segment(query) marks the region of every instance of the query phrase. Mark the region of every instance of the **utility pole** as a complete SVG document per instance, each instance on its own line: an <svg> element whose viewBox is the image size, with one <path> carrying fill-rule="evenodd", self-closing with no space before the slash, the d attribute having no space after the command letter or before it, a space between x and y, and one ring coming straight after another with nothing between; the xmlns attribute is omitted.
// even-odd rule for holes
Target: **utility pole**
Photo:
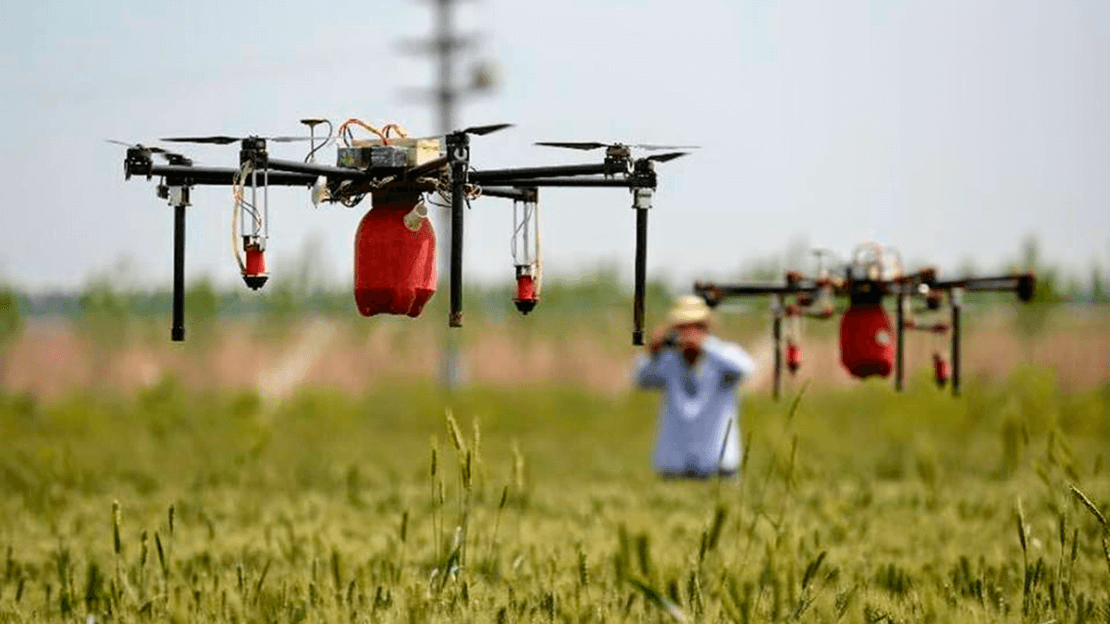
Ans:
<svg viewBox="0 0 1110 624"><path fill-rule="evenodd" d="M402 42L407 51L419 54L434 54L437 68L436 86L429 90L419 90L414 94L418 99L434 101L438 126L438 134L445 135L458 127L454 111L459 97L493 91L496 80L492 65L487 61L475 64L468 84L460 86L455 79L458 52L473 46L475 39L455 34L453 8L455 0L431 0L434 4L435 31L432 39ZM449 391L462 384L462 361L457 334L443 323L441 331L441 363L440 374L441 384ZM451 223L446 214L435 210L433 220L437 241L438 274L442 280L447 274L447 243L451 238Z"/></svg>

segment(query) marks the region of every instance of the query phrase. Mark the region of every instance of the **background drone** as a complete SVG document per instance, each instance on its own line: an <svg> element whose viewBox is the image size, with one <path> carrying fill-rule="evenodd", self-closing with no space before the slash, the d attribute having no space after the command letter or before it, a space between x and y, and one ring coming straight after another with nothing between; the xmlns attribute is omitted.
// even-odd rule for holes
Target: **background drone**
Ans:
<svg viewBox="0 0 1110 624"><path fill-rule="evenodd" d="M783 363L791 373L796 372L803 362L796 325L802 318L828 320L841 313L840 342L841 363L852 376L859 378L894 376L895 390L902 391L904 382L904 339L906 330L930 332L938 336L951 334L949 361L938 349L933 355L934 377L940 387L950 380L953 394L958 396L960 388L960 323L963 293L973 291L1012 291L1024 302L1030 301L1034 295L1035 277L1031 272L989 277L968 277L940 281L937 269L928 267L907 274L896 250L874 243L864 243L854 250L850 262L834 274L819 267L817 278L810 278L797 271L786 272L784 284L695 282L694 291L714 307L729 297L770 296L772 300L774 356L773 396L779 398ZM946 303L950 313L950 322L923 323L917 320L915 314L941 310ZM895 318L892 322L882 303L887 296L895 297ZM836 297L847 297L847 307L838 307ZM783 318L793 321L784 338ZM915 300L923 300L924 306L916 309L911 306Z"/></svg>

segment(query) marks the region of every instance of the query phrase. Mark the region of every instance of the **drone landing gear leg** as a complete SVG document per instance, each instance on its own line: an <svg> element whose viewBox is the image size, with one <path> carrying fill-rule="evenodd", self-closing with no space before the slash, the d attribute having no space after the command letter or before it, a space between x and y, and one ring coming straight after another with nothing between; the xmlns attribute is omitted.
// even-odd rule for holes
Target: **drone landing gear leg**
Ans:
<svg viewBox="0 0 1110 624"><path fill-rule="evenodd" d="M469 137L463 132L457 132L447 136L447 148L451 171L451 238L450 261L450 304L449 327L462 327L462 280L465 196L469 163Z"/></svg>
<svg viewBox="0 0 1110 624"><path fill-rule="evenodd" d="M952 336L951 341L952 375L951 379L953 396L959 396L960 392L960 376L961 372L960 351L960 321L962 301L962 289L958 288L953 288L950 294Z"/></svg>
<svg viewBox="0 0 1110 624"><path fill-rule="evenodd" d="M647 242L648 222L648 212L651 208L654 191L654 175L650 169L651 162L647 162L649 176L648 180L651 186L632 186L633 202L632 207L636 213L635 281L634 288L633 317L634 328L632 340L633 346L640 346L644 344L646 277Z"/></svg>
<svg viewBox="0 0 1110 624"><path fill-rule="evenodd" d="M773 379L773 398L776 402L780 397L781 391L782 365L782 329L783 311L781 297L774 294L771 298L771 303L773 316L772 331L772 335L774 346Z"/></svg>
<svg viewBox="0 0 1110 624"><path fill-rule="evenodd" d="M905 309L908 304L903 284L898 286L896 301L896 343L895 366L895 390L900 393L904 388L904 352L905 342L904 338L905 330Z"/></svg>
<svg viewBox="0 0 1110 624"><path fill-rule="evenodd" d="M186 208L189 204L189 187L178 187L169 189L171 203L174 207L173 264L173 291L171 341L184 341L184 289Z"/></svg>
<svg viewBox="0 0 1110 624"><path fill-rule="evenodd" d="M644 344L644 308L646 271L647 221L648 216L647 209L637 207L636 214L635 277L633 315L634 329L632 339L633 345L639 346Z"/></svg>

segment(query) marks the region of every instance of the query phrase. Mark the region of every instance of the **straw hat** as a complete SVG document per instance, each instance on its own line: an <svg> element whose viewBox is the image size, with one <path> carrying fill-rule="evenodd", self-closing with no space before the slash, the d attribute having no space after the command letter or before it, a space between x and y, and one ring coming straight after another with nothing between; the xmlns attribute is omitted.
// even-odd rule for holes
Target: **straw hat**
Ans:
<svg viewBox="0 0 1110 624"><path fill-rule="evenodd" d="M667 321L671 326L696 323L708 323L712 312L702 297L694 295L685 295L677 299L668 313Z"/></svg>

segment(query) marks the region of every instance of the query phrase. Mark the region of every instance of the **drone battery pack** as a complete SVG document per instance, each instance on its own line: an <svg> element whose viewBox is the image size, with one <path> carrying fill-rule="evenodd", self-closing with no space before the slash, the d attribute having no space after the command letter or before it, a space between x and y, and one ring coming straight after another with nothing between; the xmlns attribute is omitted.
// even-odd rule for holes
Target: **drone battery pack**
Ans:
<svg viewBox="0 0 1110 624"><path fill-rule="evenodd" d="M437 138L415 138L402 137L398 138L389 138L388 148L404 152L408 167L416 166L443 156L445 152L441 140ZM352 147L385 147L380 139L352 140Z"/></svg>
<svg viewBox="0 0 1110 624"><path fill-rule="evenodd" d="M354 262L354 295L359 312L364 316L383 314L418 316L435 291L437 274L434 232L429 219L420 219L415 229L405 222L405 217L412 212L420 199L419 195L399 201L395 200L376 201L373 207L361 220L356 232Z"/></svg>
<svg viewBox="0 0 1110 624"><path fill-rule="evenodd" d="M383 146L357 146L353 147L340 147L337 151L337 166L363 169L371 169L379 171L402 170L407 166L407 153L405 149Z"/></svg>

